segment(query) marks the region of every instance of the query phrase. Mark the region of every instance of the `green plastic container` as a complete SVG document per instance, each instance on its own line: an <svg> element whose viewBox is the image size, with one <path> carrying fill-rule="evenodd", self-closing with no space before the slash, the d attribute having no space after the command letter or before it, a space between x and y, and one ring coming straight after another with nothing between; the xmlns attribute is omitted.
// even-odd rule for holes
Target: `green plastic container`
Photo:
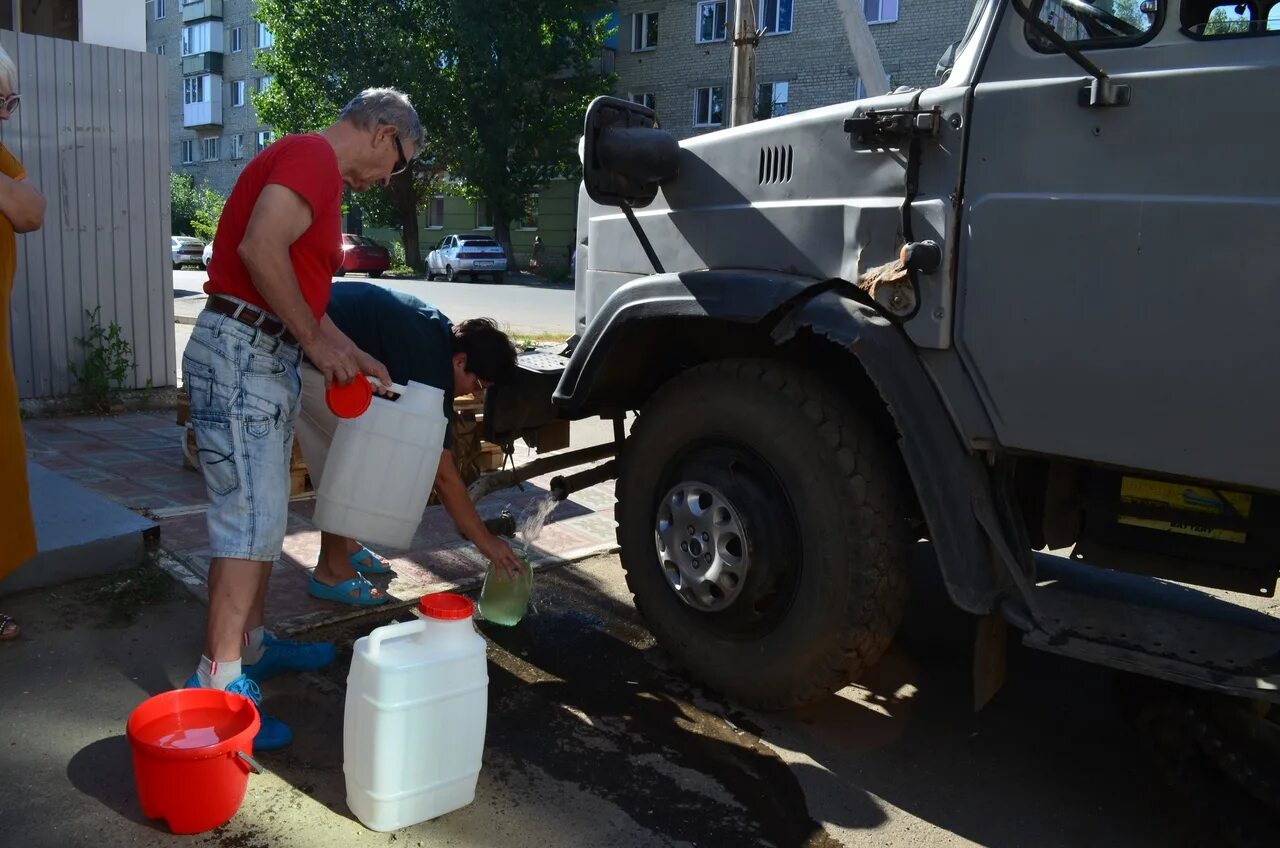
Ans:
<svg viewBox="0 0 1280 848"><path fill-rule="evenodd" d="M505 626L512 626L518 623L526 614L531 593L533 578L533 569L525 558L521 557L524 572L510 581L496 572L494 566L490 563L477 606L484 619Z"/></svg>

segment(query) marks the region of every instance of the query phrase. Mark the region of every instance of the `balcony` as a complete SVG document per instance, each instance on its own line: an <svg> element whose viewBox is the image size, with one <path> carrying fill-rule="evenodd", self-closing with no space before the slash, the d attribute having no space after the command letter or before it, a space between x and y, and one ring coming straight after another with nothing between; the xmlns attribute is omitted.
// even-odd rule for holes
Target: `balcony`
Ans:
<svg viewBox="0 0 1280 848"><path fill-rule="evenodd" d="M182 74L185 76L205 74L221 75L223 71L223 63L224 57L221 52L206 52L182 57Z"/></svg>
<svg viewBox="0 0 1280 848"><path fill-rule="evenodd" d="M221 76L207 76L203 88L204 99L196 102L184 103L183 110L183 127L193 129L223 126L223 85Z"/></svg>
<svg viewBox="0 0 1280 848"><path fill-rule="evenodd" d="M181 18L184 25L203 20L214 18L221 19L223 15L223 0L184 0L181 11Z"/></svg>

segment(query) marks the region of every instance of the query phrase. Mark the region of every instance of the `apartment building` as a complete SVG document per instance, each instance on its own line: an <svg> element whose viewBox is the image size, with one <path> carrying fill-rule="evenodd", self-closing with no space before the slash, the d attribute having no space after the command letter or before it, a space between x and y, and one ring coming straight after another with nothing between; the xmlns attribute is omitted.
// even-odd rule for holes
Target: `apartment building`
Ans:
<svg viewBox="0 0 1280 848"><path fill-rule="evenodd" d="M227 196L246 162L272 140L272 131L258 120L251 97L269 86L270 78L252 65L259 51L271 49L274 39L268 28L254 19L254 0L147 0L147 49L162 56L169 73L170 164L173 170L191 175L198 182L207 182L215 191Z"/></svg>
<svg viewBox="0 0 1280 848"><path fill-rule="evenodd" d="M734 30L734 0L618 0L619 33L616 94L655 107L663 127L680 139L729 125L731 40ZM757 118L765 118L855 99L864 93L835 0L757 0L757 28L766 31L757 48ZM933 84L936 64L948 45L961 37L975 0L861 0L891 86L924 86Z"/></svg>

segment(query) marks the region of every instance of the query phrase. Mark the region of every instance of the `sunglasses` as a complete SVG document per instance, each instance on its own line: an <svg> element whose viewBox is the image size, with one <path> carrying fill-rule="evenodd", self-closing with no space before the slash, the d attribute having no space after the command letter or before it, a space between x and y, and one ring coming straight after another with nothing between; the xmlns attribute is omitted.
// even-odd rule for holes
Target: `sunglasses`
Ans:
<svg viewBox="0 0 1280 848"><path fill-rule="evenodd" d="M15 93L5 97L0 97L0 107L3 107L8 114L13 114L17 109L20 103L21 94Z"/></svg>
<svg viewBox="0 0 1280 848"><path fill-rule="evenodd" d="M391 176L399 175L409 168L409 163L405 155L402 144L397 133L393 138L398 157L395 168L391 172Z"/></svg>

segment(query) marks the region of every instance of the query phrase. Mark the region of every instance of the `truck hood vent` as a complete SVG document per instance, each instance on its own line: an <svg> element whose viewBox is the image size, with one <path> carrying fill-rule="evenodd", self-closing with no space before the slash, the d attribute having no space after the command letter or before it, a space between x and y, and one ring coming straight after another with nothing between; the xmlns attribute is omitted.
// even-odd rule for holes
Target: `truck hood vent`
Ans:
<svg viewBox="0 0 1280 848"><path fill-rule="evenodd" d="M791 181L793 172L793 150L791 145L763 146L759 152L759 185L786 183Z"/></svg>

